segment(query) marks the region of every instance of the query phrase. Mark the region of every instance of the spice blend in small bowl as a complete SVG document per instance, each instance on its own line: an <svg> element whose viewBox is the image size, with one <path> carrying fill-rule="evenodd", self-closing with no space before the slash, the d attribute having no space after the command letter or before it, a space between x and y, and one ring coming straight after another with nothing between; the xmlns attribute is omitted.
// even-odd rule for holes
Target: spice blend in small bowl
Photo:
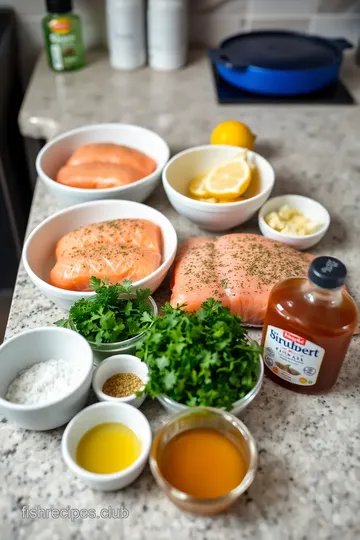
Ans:
<svg viewBox="0 0 360 540"><path fill-rule="evenodd" d="M141 406L146 397L144 390L148 380L149 371L148 366L137 357L129 354L120 354L111 356L102 361L94 371L92 385L97 398L101 401L110 401L127 403L137 408Z"/></svg>
<svg viewBox="0 0 360 540"><path fill-rule="evenodd" d="M116 373L106 380L102 388L103 392L108 395L116 398L129 396L139 391L144 384L140 377L134 373Z"/></svg>

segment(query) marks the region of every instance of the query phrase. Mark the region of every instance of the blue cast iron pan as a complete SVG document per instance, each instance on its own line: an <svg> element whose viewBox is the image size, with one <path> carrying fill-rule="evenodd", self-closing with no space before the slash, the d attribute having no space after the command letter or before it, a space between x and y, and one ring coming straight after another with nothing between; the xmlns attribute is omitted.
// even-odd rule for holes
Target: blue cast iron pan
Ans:
<svg viewBox="0 0 360 540"><path fill-rule="evenodd" d="M286 96L307 94L324 88L337 80L343 57L343 50L352 47L351 43L344 39L328 39L301 33L281 31L258 31L233 36L223 41L218 48L209 51L210 58L215 65L220 76L230 84L253 93L269 95Z"/></svg>

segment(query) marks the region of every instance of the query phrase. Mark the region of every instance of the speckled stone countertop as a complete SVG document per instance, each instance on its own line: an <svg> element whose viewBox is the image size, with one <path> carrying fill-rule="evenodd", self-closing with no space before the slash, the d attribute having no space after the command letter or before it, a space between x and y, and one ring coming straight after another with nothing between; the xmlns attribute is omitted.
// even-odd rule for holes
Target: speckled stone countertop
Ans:
<svg viewBox="0 0 360 540"><path fill-rule="evenodd" d="M0 537L5 540L19 539L54 540L127 538L133 540L157 539L248 540L351 540L360 537L360 489L359 338L354 337L338 383L332 392L323 396L303 396L287 391L266 379L260 395L242 417L257 440L260 460L257 476L252 486L228 514L213 518L193 517L180 512L164 497L147 469L133 485L116 493L95 492L83 485L67 468L61 459L60 442L63 429L43 433L27 432L7 423L4 418L0 423ZM258 136L258 151L271 160L277 174L275 193L299 193L319 199L330 210L332 222L328 235L313 252L336 255L345 261L350 271L349 286L358 302L360 298L360 219L360 168L359 143L360 107L335 107L219 106L216 102L206 58L196 55L187 69L171 74L157 73L146 69L132 74L112 72L104 55L95 53L88 68L68 75L53 75L40 59L20 113L20 124L23 134L37 138L48 138L71 127L94 122L118 121L141 124L154 129L166 138L174 152L189 146L206 143L212 128L222 119L240 119L248 124ZM21 265L18 277L6 337L26 329L51 324L63 314L30 283ZM23 515L22 507L99 509L122 505L130 511L128 519L40 519L32 520ZM172 218L181 240L190 235L205 234L188 221L175 215L160 188L148 202ZM36 189L28 231L58 209L55 203L39 184ZM158 404L147 400L142 409L155 429L167 417ZM355 95L360 96L359 72L349 59L343 76ZM158 300L166 299L168 291L165 285L157 295ZM238 230L256 231L256 220Z"/></svg>

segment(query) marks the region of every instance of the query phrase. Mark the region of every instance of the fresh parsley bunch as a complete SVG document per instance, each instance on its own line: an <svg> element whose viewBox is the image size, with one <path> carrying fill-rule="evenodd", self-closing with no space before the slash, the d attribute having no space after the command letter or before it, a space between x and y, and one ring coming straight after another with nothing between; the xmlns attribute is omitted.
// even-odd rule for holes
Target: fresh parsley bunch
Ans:
<svg viewBox="0 0 360 540"><path fill-rule="evenodd" d="M234 315L218 301L208 298L196 312L190 313L180 308L172 308L168 303L164 307L164 314L155 318L152 326L146 330L145 336L137 348L137 355L146 362L149 368L149 380L144 391L153 397L164 395L180 403L190 406L211 406L231 410L234 403L245 396L255 386L258 374L259 356L261 349L258 345L250 341L239 316Z"/></svg>
<svg viewBox="0 0 360 540"><path fill-rule="evenodd" d="M70 308L69 319L61 320L55 323L59 326L72 327L89 341L97 343L114 343L128 339L141 333L149 327L153 321L152 310L148 300L151 293L150 289L139 289L134 293L131 281L125 280L120 284L108 285L108 281L92 277L90 281L90 287L97 294L89 299L80 299Z"/></svg>

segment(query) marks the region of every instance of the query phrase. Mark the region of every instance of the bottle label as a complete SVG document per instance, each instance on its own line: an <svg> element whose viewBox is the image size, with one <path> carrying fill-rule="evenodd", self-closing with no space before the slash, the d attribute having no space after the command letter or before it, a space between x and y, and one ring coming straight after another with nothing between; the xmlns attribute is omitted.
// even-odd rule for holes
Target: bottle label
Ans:
<svg viewBox="0 0 360 540"><path fill-rule="evenodd" d="M50 21L49 26L50 31L48 36L49 44L49 52L53 68L57 71L62 71L76 67L79 62L79 58L80 54L79 49L82 45L77 42L77 37L70 19L63 17L65 18L54 19Z"/></svg>
<svg viewBox="0 0 360 540"><path fill-rule="evenodd" d="M290 383L302 386L311 386L315 384L318 377L323 358L325 353L325 349L310 341L298 335L274 326L268 325L264 346L264 361L266 365L274 374Z"/></svg>
<svg viewBox="0 0 360 540"><path fill-rule="evenodd" d="M53 19L50 23L50 27L51 31L61 35L62 34L68 34L72 29L72 24L70 19L64 18L61 18L57 19Z"/></svg>

